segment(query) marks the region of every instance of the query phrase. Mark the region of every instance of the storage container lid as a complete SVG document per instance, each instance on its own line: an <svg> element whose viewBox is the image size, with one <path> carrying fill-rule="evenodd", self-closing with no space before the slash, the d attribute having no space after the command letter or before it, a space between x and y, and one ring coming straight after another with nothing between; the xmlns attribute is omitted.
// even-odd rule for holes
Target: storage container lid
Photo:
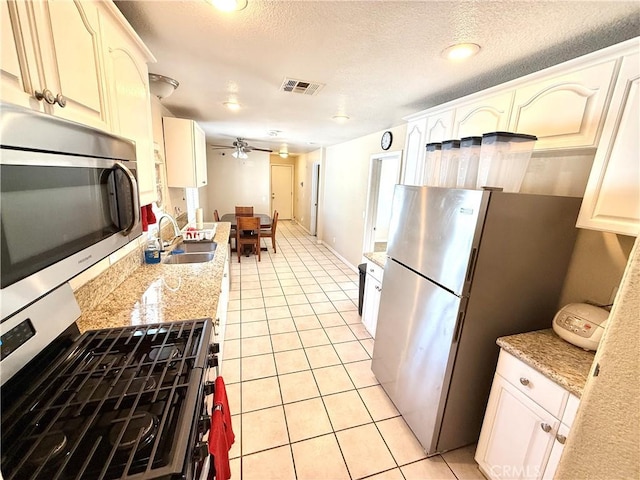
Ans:
<svg viewBox="0 0 640 480"><path fill-rule="evenodd" d="M482 140L482 136L468 136L470 137L465 137L460 140L460 146L462 147L466 147L478 145L481 145Z"/></svg>
<svg viewBox="0 0 640 480"><path fill-rule="evenodd" d="M448 140L442 142L442 146L444 149L459 148L460 146L460 140Z"/></svg>
<svg viewBox="0 0 640 480"><path fill-rule="evenodd" d="M536 141L537 139L536 135L521 134L510 132L505 132L499 131L495 132L487 133L483 134L482 138L492 140L499 142L513 142Z"/></svg>
<svg viewBox="0 0 640 480"><path fill-rule="evenodd" d="M438 142L436 143L430 143L426 144L426 150L429 151L441 150L442 146L442 144Z"/></svg>

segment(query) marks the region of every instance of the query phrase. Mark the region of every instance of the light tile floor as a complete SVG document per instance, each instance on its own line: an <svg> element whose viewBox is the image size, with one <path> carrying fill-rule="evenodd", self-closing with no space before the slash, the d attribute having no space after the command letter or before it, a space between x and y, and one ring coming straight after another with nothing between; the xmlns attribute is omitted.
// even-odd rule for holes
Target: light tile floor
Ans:
<svg viewBox="0 0 640 480"><path fill-rule="evenodd" d="M345 480L365 478L380 479L483 479L473 459L475 445L429 458L370 371L373 340L365 329L357 312L358 292L358 275L326 248L292 222L282 221L278 224L277 243L278 253L274 254L268 238L269 252L262 252L261 262L254 256L231 259L231 292L224 347L222 372L227 388L236 440L230 452L232 479L298 479Z"/></svg>

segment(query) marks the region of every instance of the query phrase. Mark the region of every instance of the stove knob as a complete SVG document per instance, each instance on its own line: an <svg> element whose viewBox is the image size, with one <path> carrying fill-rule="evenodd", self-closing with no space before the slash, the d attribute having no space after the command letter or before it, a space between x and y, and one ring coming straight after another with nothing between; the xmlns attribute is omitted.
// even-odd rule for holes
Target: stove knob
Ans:
<svg viewBox="0 0 640 480"><path fill-rule="evenodd" d="M207 366L210 367L217 367L218 365L218 360L217 356L212 354L213 355L209 355L207 359Z"/></svg>
<svg viewBox="0 0 640 480"><path fill-rule="evenodd" d="M220 353L220 347L219 343L214 343L209 345L209 353L212 354L216 354Z"/></svg>
<svg viewBox="0 0 640 480"><path fill-rule="evenodd" d="M204 391L205 395L210 395L214 393L215 391L215 382L205 382L204 387Z"/></svg>
<svg viewBox="0 0 640 480"><path fill-rule="evenodd" d="M203 434L204 433L210 429L211 423L211 417L208 415L204 415L199 419L198 423L198 427L199 433Z"/></svg>
<svg viewBox="0 0 640 480"><path fill-rule="evenodd" d="M209 451L207 442L198 442L195 447L193 453L193 458L196 463L201 462L205 460L209 454Z"/></svg>

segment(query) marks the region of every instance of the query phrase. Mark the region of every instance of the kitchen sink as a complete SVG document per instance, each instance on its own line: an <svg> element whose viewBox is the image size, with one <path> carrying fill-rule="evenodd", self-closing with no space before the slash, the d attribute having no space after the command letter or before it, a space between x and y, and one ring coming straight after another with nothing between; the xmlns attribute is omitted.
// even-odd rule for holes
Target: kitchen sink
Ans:
<svg viewBox="0 0 640 480"><path fill-rule="evenodd" d="M203 252L214 252L217 247L217 242L184 242L179 245L175 248L182 250L186 253Z"/></svg>
<svg viewBox="0 0 640 480"><path fill-rule="evenodd" d="M184 264L201 263L205 263L210 261L214 259L215 252L211 251L205 252L189 253L175 254L171 254L165 257L162 263L167 264Z"/></svg>

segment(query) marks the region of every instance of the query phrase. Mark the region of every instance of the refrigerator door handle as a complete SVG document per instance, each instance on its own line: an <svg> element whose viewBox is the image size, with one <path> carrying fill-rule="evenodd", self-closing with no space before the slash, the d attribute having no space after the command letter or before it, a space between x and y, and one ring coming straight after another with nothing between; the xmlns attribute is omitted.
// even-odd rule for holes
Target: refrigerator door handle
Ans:
<svg viewBox="0 0 640 480"><path fill-rule="evenodd" d="M467 271L466 277L466 281L469 282L471 281L473 277L473 273L475 269L475 264L478 250L477 247L473 247L470 256L469 265Z"/></svg>
<svg viewBox="0 0 640 480"><path fill-rule="evenodd" d="M454 332L453 340L452 343L456 344L459 340L465 313L464 311L459 311L457 320Z"/></svg>

